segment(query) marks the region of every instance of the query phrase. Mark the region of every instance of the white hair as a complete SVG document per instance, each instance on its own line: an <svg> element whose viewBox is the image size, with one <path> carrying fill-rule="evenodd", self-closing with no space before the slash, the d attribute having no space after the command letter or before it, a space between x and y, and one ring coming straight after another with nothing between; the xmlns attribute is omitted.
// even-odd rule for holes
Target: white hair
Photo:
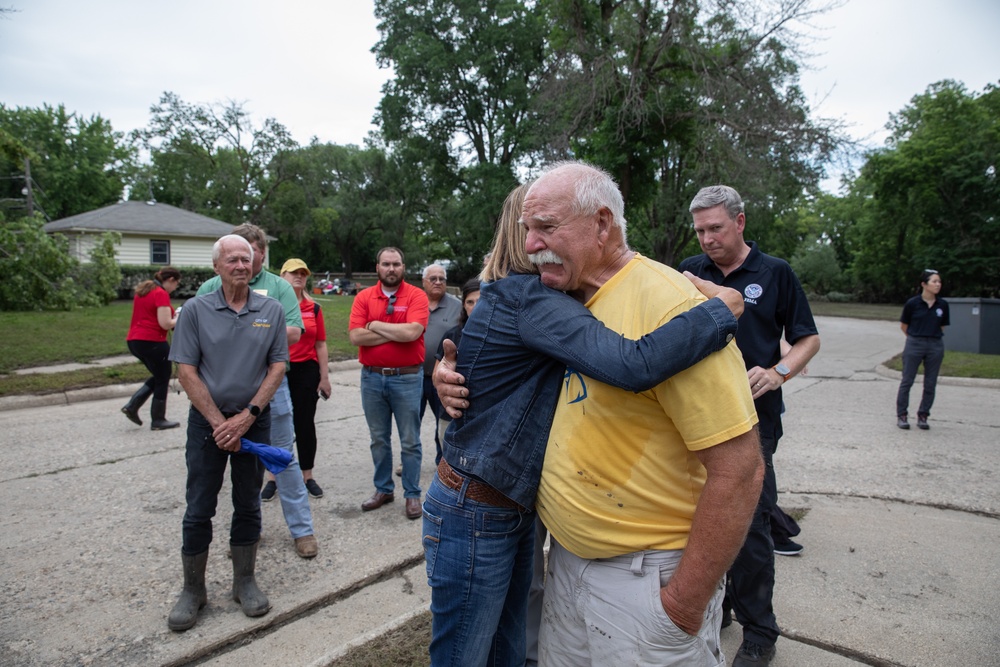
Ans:
<svg viewBox="0 0 1000 667"><path fill-rule="evenodd" d="M237 241L244 245L250 256L251 264L253 261L254 251L251 243L241 236L234 234L230 234L220 238L213 244L212 258L213 264L217 263L221 255L222 247L225 242L232 240Z"/></svg>

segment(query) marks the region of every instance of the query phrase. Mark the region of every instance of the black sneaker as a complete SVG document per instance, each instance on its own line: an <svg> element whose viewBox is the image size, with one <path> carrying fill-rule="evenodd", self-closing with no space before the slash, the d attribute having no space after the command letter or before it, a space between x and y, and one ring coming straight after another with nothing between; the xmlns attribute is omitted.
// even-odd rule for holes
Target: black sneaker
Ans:
<svg viewBox="0 0 1000 667"><path fill-rule="evenodd" d="M271 480L266 483L261 492L261 498L264 502L268 502L272 500L275 496L277 490L275 481Z"/></svg>
<svg viewBox="0 0 1000 667"><path fill-rule="evenodd" d="M777 541L774 545L774 553L779 555L788 556L797 556L801 554L803 550L803 546L789 539L779 543Z"/></svg>
<svg viewBox="0 0 1000 667"><path fill-rule="evenodd" d="M918 429L924 430L928 430L930 428L927 420L927 416L923 415L918 415L917 425Z"/></svg>
<svg viewBox="0 0 1000 667"><path fill-rule="evenodd" d="M314 498L322 498L324 494L321 488L315 480L311 478L305 481L305 485L310 495Z"/></svg>
<svg viewBox="0 0 1000 667"><path fill-rule="evenodd" d="M733 663L733 667L765 667L769 665L775 654L775 648L773 645L766 648L744 639L737 654Z"/></svg>
<svg viewBox="0 0 1000 667"><path fill-rule="evenodd" d="M907 415L903 414L898 416L897 424L898 428L906 430L910 429L910 424L909 426Z"/></svg>

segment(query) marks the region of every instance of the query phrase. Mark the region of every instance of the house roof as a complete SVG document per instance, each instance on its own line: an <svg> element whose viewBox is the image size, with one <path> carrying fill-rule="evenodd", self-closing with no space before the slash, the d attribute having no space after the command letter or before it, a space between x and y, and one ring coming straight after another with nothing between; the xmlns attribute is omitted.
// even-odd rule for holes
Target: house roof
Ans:
<svg viewBox="0 0 1000 667"><path fill-rule="evenodd" d="M217 238L231 233L235 226L166 204L137 201L125 201L96 210L68 217L45 224L42 229L47 232L97 232L114 231L130 234L138 234Z"/></svg>

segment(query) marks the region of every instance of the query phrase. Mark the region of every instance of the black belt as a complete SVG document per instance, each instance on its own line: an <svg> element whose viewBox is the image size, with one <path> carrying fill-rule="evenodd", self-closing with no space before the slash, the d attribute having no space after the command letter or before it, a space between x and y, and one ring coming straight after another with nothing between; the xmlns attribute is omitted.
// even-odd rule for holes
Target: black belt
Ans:
<svg viewBox="0 0 1000 667"><path fill-rule="evenodd" d="M391 368L387 367L363 366L365 370L385 376L392 376L414 374L419 373L423 365L415 365L411 366Z"/></svg>

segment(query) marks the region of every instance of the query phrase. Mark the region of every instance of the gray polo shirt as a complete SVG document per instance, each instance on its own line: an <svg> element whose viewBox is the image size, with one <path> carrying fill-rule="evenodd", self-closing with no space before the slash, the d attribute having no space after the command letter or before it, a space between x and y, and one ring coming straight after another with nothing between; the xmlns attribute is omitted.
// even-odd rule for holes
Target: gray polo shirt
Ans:
<svg viewBox="0 0 1000 667"><path fill-rule="evenodd" d="M425 377L430 377L433 371L436 352L446 332L457 325L463 308L461 301L453 295L446 293L439 302L438 307L429 312L429 321L424 333L425 349L425 356L424 369Z"/></svg>
<svg viewBox="0 0 1000 667"><path fill-rule="evenodd" d="M171 361L197 366L199 376L206 385L214 402L223 413L233 413L243 410L257 392L272 363L289 361L284 310L277 300L250 291L248 301L238 314L230 308L221 289L192 299L185 303L174 332L169 357Z"/></svg>

